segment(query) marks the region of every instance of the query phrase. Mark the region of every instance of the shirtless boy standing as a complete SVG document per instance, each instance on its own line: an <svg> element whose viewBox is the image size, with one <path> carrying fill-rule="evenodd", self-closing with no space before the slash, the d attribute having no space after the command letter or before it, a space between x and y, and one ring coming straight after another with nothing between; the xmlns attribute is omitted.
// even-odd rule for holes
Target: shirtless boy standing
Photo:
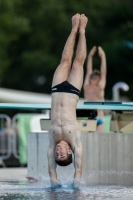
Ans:
<svg viewBox="0 0 133 200"><path fill-rule="evenodd" d="M65 45L62 55L61 61L55 72L53 79L52 88L52 93L51 116L51 123L49 133L49 146L47 155L48 157L48 163L49 173L51 181L51 186L58 186L58 182L57 178L56 167L57 164L61 166L66 166L72 163L72 151L74 154L74 164L75 170L74 177L74 181L73 183L74 187L78 187L82 173L82 147L80 138L81 134L79 127L77 123L76 114L76 108L79 98L80 92L83 82L83 66L86 56L86 47L85 30L87 23L88 19L84 14L80 15L81 14L77 14L72 17L72 29L70 34ZM79 31L79 38L76 52L76 56L72 65L72 60L73 52L76 36Z"/></svg>
<svg viewBox="0 0 133 200"><path fill-rule="evenodd" d="M104 52L102 48L100 47L98 47L98 53L101 60L101 67L100 71L96 70L93 71L92 64L92 60L94 55L97 50L96 46L94 46L91 50L88 56L87 66L87 70L85 79L84 84L84 95L85 99L89 102L104 102L104 91L106 84L106 57ZM104 113L102 110L98 110L97 127L97 132L103 132L104 130L104 123L103 119L104 117Z"/></svg>

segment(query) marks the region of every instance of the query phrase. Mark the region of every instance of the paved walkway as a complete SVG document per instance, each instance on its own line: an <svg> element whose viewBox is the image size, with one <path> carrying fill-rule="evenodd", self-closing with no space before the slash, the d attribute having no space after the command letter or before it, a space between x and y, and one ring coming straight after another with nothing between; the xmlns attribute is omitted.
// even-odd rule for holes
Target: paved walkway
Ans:
<svg viewBox="0 0 133 200"><path fill-rule="evenodd" d="M0 168L0 181L13 181L26 180L27 172L27 168Z"/></svg>

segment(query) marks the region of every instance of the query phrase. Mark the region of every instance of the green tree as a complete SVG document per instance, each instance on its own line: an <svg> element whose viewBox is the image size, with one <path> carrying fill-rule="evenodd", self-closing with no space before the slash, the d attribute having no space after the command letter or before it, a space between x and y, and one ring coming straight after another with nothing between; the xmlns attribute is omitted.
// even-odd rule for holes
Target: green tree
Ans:
<svg viewBox="0 0 133 200"><path fill-rule="evenodd" d="M108 1L104 0L100 1L96 0L84 1L71 0L66 1L58 0L59 1L51 0L23 0L18 2L13 0L8 11L3 13L5 21L6 19L6 15L10 15L10 23L14 23L15 29L12 24L6 27L10 27L7 32L10 37L6 39L2 39L4 43L1 49L5 49L5 54L1 55L1 60L7 64L0 65L5 66L0 69L4 71L4 76L1 83L3 87L46 93L50 93L50 90L53 74L60 61L62 51L65 43L70 31L71 25L70 18L76 13L85 13L88 17L88 24L86 32L87 46L88 52L92 47L94 45L101 45L106 52L108 69L107 78L107 83L105 96L108 100L112 98L112 88L115 83L119 81L125 81L130 87L130 91L126 93L131 100L133 100L133 86L132 77L133 69L132 65L133 61L132 50L122 44L124 40L133 41L132 31L133 27L133 14L132 10L133 4L131 0L127 1L113 0ZM36 80L39 76L45 76L46 80L45 84L39 85ZM94 67L99 69L100 63L98 56L95 56L94 61ZM1 37L7 33L3 28L3 33ZM10 1L6 0L6 6ZM6 42L7 39L11 39L7 43ZM1 12L0 17L1 19Z"/></svg>
<svg viewBox="0 0 133 200"><path fill-rule="evenodd" d="M10 67L13 62L13 61L9 54L9 51L8 51L13 42L17 41L18 38L21 33L27 32L28 28L28 20L20 15L21 9L21 1L11 0L0 0L0 82L4 80L5 79L4 74L6 68Z"/></svg>

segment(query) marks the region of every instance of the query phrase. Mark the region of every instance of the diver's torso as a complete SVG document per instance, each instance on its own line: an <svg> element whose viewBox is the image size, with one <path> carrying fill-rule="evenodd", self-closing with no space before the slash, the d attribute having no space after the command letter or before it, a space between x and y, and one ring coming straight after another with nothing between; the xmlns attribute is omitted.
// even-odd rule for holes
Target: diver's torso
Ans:
<svg viewBox="0 0 133 200"><path fill-rule="evenodd" d="M51 120L50 131L50 135L51 133L55 142L56 143L61 142L59 141L64 140L67 142L71 145L70 143L73 143L75 139L75 134L78 134L79 136L79 128L76 117L76 108L79 97L77 95L70 93L57 92L52 94L52 99L51 116Z"/></svg>

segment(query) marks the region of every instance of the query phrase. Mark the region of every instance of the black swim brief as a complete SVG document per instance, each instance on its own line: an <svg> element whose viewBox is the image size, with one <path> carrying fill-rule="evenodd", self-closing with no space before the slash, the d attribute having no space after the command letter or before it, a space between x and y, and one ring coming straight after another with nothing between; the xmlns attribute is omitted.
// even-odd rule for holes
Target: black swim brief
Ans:
<svg viewBox="0 0 133 200"><path fill-rule="evenodd" d="M80 91L72 85L67 81L65 81L61 83L53 87L52 86L51 93L57 92L72 93L77 95L80 96Z"/></svg>

